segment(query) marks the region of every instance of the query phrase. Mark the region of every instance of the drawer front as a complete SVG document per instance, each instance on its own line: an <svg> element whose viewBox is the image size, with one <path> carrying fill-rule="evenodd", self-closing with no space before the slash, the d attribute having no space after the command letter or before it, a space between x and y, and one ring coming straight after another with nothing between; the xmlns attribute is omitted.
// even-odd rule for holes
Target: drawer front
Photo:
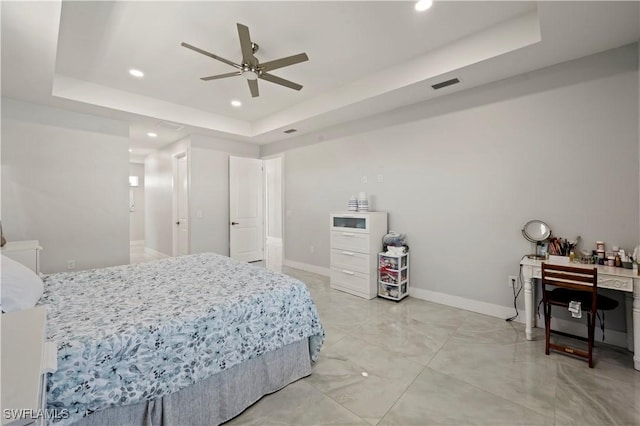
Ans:
<svg viewBox="0 0 640 426"><path fill-rule="evenodd" d="M331 252L331 267L334 267L338 269L343 269L368 274L371 268L370 263L371 262L370 255L346 250L333 249Z"/></svg>
<svg viewBox="0 0 640 426"><path fill-rule="evenodd" d="M331 220L330 227L332 231L341 231L361 233L369 233L370 220L368 215L355 213L351 214L331 214Z"/></svg>
<svg viewBox="0 0 640 426"><path fill-rule="evenodd" d="M331 268L331 286L336 285L354 291L365 294L369 294L371 280L369 275L344 269Z"/></svg>
<svg viewBox="0 0 640 426"><path fill-rule="evenodd" d="M598 288L606 288L625 291L633 292L633 279L629 277L622 277L606 275L598 275Z"/></svg>
<svg viewBox="0 0 640 426"><path fill-rule="evenodd" d="M369 235L345 231L333 231L331 234L331 247L334 249L338 249L363 253L369 253Z"/></svg>

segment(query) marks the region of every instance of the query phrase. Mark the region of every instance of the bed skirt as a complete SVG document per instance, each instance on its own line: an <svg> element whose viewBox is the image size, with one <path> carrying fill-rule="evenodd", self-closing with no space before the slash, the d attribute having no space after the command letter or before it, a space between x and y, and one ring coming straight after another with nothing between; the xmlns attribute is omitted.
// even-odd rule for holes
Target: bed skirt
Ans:
<svg viewBox="0 0 640 426"><path fill-rule="evenodd" d="M238 415L264 395L272 393L301 378L312 374L308 339L304 339L222 371L207 379L174 393L155 400L126 406L114 407L87 416L73 424L80 426L108 426L117 425L148 426L217 425L229 420Z"/></svg>

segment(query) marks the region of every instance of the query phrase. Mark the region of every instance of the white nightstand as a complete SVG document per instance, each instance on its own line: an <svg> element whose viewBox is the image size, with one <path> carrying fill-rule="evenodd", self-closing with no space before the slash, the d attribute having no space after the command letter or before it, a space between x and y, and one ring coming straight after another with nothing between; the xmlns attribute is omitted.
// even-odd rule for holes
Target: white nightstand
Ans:
<svg viewBox="0 0 640 426"><path fill-rule="evenodd" d="M1 253L6 256L28 267L38 274L40 274L40 252L42 248L39 244L39 240L29 240L27 241L15 241L7 242L1 249Z"/></svg>

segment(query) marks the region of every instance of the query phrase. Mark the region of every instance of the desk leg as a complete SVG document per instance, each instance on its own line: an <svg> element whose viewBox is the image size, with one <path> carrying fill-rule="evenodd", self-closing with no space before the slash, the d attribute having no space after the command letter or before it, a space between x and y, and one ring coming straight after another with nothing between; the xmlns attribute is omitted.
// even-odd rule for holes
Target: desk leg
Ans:
<svg viewBox="0 0 640 426"><path fill-rule="evenodd" d="M533 271L531 267L527 266L523 266L522 270L524 282L524 290L525 312L525 335L527 340L533 340L533 328L535 324L534 319L534 311L533 306L534 302L533 297L533 290L532 279Z"/></svg>
<svg viewBox="0 0 640 426"><path fill-rule="evenodd" d="M640 370L640 280L634 278L633 307L633 315L634 357L634 367L636 370Z"/></svg>
<svg viewBox="0 0 640 426"><path fill-rule="evenodd" d="M634 331L633 322L633 292L625 292L624 296L625 318L626 327L627 333L627 348L630 352L634 352L634 342L633 329Z"/></svg>

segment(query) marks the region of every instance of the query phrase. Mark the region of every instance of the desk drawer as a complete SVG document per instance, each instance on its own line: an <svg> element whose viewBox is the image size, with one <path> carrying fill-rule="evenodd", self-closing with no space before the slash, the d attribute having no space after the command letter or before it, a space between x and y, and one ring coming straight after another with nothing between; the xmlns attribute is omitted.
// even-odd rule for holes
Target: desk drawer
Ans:
<svg viewBox="0 0 640 426"><path fill-rule="evenodd" d="M371 257L369 254L365 254L352 251L333 249L331 252L331 267L339 269L344 269L367 274L370 272L371 266L370 268Z"/></svg>
<svg viewBox="0 0 640 426"><path fill-rule="evenodd" d="M598 288L606 288L624 291L633 291L633 279L629 277L622 277L606 275L598 275Z"/></svg>
<svg viewBox="0 0 640 426"><path fill-rule="evenodd" d="M340 249L348 251L353 251L363 253L369 253L369 249L370 245L369 240L369 235L343 231L331 231L331 247L335 249Z"/></svg>

